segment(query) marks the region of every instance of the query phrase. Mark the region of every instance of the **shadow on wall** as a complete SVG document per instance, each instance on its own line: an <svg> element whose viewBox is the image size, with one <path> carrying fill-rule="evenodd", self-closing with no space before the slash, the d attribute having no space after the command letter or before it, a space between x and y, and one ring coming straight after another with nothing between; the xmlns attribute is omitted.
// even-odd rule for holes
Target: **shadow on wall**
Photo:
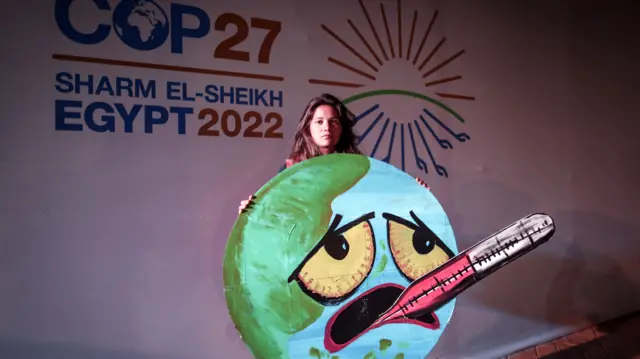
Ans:
<svg viewBox="0 0 640 359"><path fill-rule="evenodd" d="M561 269L549 288L546 303L546 319L551 322L566 325L596 324L620 315L626 314L640 308L640 282L632 280L631 273L636 273L640 270L638 234L632 227L595 213L580 211L559 213L558 220L572 223L574 239L566 254L567 258L562 261Z"/></svg>
<svg viewBox="0 0 640 359"><path fill-rule="evenodd" d="M544 204L536 203L532 197L497 182L477 182L464 188L460 195L464 200L464 215L478 213L473 219L460 218L457 233L460 250L465 249L499 229L490 226L497 223L507 225L532 212L546 212L553 217L556 224L556 234L549 242L492 275L460 295L451 323L432 354L436 357L468 356L475 352L487 355L489 351L504 350L513 352L551 332L583 328L639 309L640 297L639 283L632 280L631 274L640 271L638 231L629 225L596 213L581 211L544 211ZM474 234L468 233L468 228L473 228Z"/></svg>
<svg viewBox="0 0 640 359"><path fill-rule="evenodd" d="M640 291L631 278L630 273L638 271L640 264L633 256L637 257L638 249L629 245L637 236L631 228L613 220L593 213L579 212L562 212L553 216L557 225L557 238L553 238L547 245L531 253L502 273L486 280L473 297L473 301L516 317L532 319L549 324L568 326L579 328L591 324L595 324L637 310L640 302ZM561 232L563 224L568 225L573 234ZM509 288L510 295L495 295L504 292L504 288ZM574 238L568 243L551 243L555 240L566 242L570 237ZM555 250L565 246L565 250L555 252Z"/></svg>

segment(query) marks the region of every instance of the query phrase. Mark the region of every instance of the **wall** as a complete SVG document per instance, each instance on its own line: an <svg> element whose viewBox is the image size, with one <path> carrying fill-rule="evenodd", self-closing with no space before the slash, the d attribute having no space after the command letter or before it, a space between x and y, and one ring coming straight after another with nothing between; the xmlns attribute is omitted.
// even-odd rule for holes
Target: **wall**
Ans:
<svg viewBox="0 0 640 359"><path fill-rule="evenodd" d="M435 102L408 96L383 94L349 102L356 115L377 104L378 109L357 123L356 131L363 135L381 110L389 120L386 136L376 145L382 121L363 139L362 148L379 159L387 156L393 123L398 125L390 163L402 168L400 131L404 131L404 170L427 181L449 215L461 250L528 213L542 211L554 217L558 229L552 241L459 296L451 321L430 356L488 358L506 354L593 323L638 309L638 196L635 187L640 179L632 157L640 148L633 136L638 127L631 107L639 54L631 48L631 12L621 7L548 1L426 2L402 1L402 45L406 60L385 60L357 0L321 2L277 1L159 2L171 26L166 42L157 30L158 48L141 52L126 27L122 42L115 29L100 44L82 44L65 37L56 22L55 7L65 2L38 1L27 7L12 1L3 12L3 117L0 134L1 207L0 312L0 353L7 357L126 358L251 358L228 317L222 286L222 257L239 201L255 191L277 172L284 160L302 108L312 96L328 91L344 99L370 91L394 89L419 93L449 107L459 118ZM215 31L215 19L225 12L277 21L282 25L266 64L258 61L265 31L252 28L239 48L249 52L249 62L213 57L216 48L233 30ZM260 138L242 136L248 125L238 135L198 136L205 122L196 115L204 108L214 108L219 115L232 108L241 116L254 110L263 118L283 118L279 136L265 139L266 121L262 121ZM86 85L78 94L65 92L56 76L64 73L156 83L154 98L88 94ZM205 102L205 95L193 100L169 98L166 82L186 83L188 97L212 85L274 91L273 106ZM441 139L449 140L454 149L440 148L426 126L421 128L433 159L419 135L414 133L415 147L428 172L419 169L408 129L425 107L454 133L467 133L470 139L461 143L436 121L429 122ZM386 0L365 3L387 57L391 52L379 6L383 3L394 48L398 52L397 2ZM92 33L98 24L112 24L112 11L99 11L95 2L74 2L69 17L77 32ZM179 30L176 15L180 10L210 17L211 31L197 39L198 31ZM64 111L78 112L67 101L81 101L82 110L100 101L93 128L84 118L64 117ZM101 117L118 102L121 109L141 108L128 131L121 116ZM378 73L323 29L324 24L378 69ZM415 66L412 60L436 10L437 17ZM383 63L378 63L347 22L351 20ZM414 9L418 14L411 55L406 61ZM309 79L349 82L361 87L329 86ZM445 41L420 72L416 68L444 37ZM464 53L423 79L424 74L463 49ZM274 77L235 77L218 71L253 73ZM329 57L368 73L368 77L330 61ZM183 28L197 28L196 19L185 15ZM424 83L457 76L462 78L428 87ZM434 162L446 168L447 178L434 172ZM179 113L192 110L181 127Z"/></svg>

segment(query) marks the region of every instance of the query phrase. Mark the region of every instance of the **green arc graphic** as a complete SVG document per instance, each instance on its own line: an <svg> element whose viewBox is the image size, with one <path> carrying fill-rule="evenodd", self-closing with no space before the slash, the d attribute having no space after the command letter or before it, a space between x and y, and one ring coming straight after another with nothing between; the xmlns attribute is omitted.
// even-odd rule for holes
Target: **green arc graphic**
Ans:
<svg viewBox="0 0 640 359"><path fill-rule="evenodd" d="M362 99L375 96L382 95L402 95L412 97L426 101L434 104L439 107L443 109L452 115L462 123L465 123L465 120L459 114L449 107L442 103L430 97L414 92L404 90L386 89L378 90L365 92L351 96L343 101L346 104Z"/></svg>

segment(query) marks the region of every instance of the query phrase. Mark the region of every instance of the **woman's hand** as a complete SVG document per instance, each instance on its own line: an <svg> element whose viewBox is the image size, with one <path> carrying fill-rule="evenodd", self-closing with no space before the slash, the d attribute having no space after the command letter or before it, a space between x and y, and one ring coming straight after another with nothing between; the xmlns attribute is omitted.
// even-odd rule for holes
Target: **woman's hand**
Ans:
<svg viewBox="0 0 640 359"><path fill-rule="evenodd" d="M242 200L238 209L238 212L239 214L246 210L250 205L254 203L253 201L252 201L254 197L255 196L251 195L246 200Z"/></svg>
<svg viewBox="0 0 640 359"><path fill-rule="evenodd" d="M416 180L419 184L428 189L430 189L430 186L425 182L421 179L417 177L416 176Z"/></svg>

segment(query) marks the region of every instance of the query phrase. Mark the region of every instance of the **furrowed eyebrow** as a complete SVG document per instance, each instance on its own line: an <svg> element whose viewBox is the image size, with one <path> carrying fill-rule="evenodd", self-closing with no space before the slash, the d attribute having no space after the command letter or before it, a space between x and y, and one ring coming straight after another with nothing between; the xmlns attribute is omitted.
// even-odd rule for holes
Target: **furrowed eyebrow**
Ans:
<svg viewBox="0 0 640 359"><path fill-rule="evenodd" d="M382 217L388 220L396 222L406 226L412 229L417 230L419 226L401 217L388 213L386 213L386 212L382 214ZM411 210L410 214L411 216L415 221L415 216Z"/></svg>
<svg viewBox="0 0 640 359"><path fill-rule="evenodd" d="M367 220L369 220L375 217L375 212L370 212L359 217L347 223L339 228L337 228L343 217L337 213L325 234L318 243L314 246L300 263L294 270L289 277L287 281L289 283L295 279L306 262L314 255L323 247L327 237L327 234L331 233L336 234L341 234L347 231L353 227Z"/></svg>
<svg viewBox="0 0 640 359"><path fill-rule="evenodd" d="M382 213L382 217L386 219L403 225L414 230L424 229L428 231L434 235L437 245L443 249L449 257L453 257L454 254L446 243L429 228L413 211L409 211L411 218L416 222L415 224L401 217L385 212Z"/></svg>
<svg viewBox="0 0 640 359"><path fill-rule="evenodd" d="M364 221L373 219L375 216L375 212L372 212L365 214L349 222L336 230L334 231L338 234L341 234L345 232Z"/></svg>

